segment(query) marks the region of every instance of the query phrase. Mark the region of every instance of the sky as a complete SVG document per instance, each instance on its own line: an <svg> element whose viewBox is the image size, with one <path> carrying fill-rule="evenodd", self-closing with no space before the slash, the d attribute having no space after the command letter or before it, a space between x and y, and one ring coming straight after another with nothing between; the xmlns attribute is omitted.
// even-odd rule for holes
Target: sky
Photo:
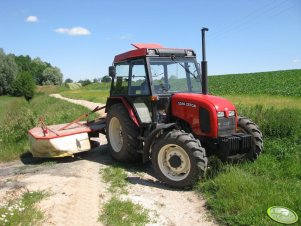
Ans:
<svg viewBox="0 0 301 226"><path fill-rule="evenodd" d="M0 0L0 47L7 53L13 53L17 55L28 55L33 58L38 57L60 68L65 78L70 78L75 81L86 79L100 78L108 74L108 66L112 65L114 56L132 49L131 43L159 43L165 47L176 48L190 48L196 51L199 63L201 59L201 28L208 26L209 30L206 35L206 46L209 75L214 75L295 69L301 69L301 0L206 0L190 0L180 1L154 0L150 1L136 0L87 0L83 1L67 0Z"/></svg>

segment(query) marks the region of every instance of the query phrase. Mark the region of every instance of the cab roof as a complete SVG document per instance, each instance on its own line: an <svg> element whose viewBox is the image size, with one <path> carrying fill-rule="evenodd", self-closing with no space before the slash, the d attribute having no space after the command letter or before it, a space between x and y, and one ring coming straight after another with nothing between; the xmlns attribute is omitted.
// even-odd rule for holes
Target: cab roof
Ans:
<svg viewBox="0 0 301 226"><path fill-rule="evenodd" d="M114 64L115 63L123 61L134 58L149 56L159 56L166 57L174 55L176 56L189 57L194 57L196 56L195 52L191 49L182 49L170 48L166 48L159 44L152 44L136 43L130 44L136 48L136 49L120 54L115 56L114 60Z"/></svg>

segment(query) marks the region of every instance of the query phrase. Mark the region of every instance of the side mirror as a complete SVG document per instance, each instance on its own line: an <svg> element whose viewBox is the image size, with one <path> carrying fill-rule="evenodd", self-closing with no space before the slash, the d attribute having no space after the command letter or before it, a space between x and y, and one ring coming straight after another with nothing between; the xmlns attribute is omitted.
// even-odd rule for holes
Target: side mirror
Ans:
<svg viewBox="0 0 301 226"><path fill-rule="evenodd" d="M116 73L115 68L114 66L110 66L109 69L109 76L113 78L114 78Z"/></svg>

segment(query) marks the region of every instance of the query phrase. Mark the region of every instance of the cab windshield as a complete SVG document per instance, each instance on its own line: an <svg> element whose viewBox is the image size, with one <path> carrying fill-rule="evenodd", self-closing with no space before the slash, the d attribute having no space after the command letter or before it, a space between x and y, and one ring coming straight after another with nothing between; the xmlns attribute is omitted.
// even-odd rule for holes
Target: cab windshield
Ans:
<svg viewBox="0 0 301 226"><path fill-rule="evenodd" d="M153 81L152 84L155 94L167 94L183 92L187 93L201 93L201 84L198 66L196 62L195 58L178 58L176 57L164 58L150 58L150 67Z"/></svg>

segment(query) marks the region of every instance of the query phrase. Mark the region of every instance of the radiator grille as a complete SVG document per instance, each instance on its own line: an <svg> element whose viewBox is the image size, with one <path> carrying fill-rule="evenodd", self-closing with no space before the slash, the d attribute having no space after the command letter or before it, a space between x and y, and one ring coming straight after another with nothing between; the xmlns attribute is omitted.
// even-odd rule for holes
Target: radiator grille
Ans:
<svg viewBox="0 0 301 226"><path fill-rule="evenodd" d="M228 135L232 134L236 132L235 130L236 126L236 120L235 116L231 117L225 118L227 117L218 118L218 134L219 136Z"/></svg>

